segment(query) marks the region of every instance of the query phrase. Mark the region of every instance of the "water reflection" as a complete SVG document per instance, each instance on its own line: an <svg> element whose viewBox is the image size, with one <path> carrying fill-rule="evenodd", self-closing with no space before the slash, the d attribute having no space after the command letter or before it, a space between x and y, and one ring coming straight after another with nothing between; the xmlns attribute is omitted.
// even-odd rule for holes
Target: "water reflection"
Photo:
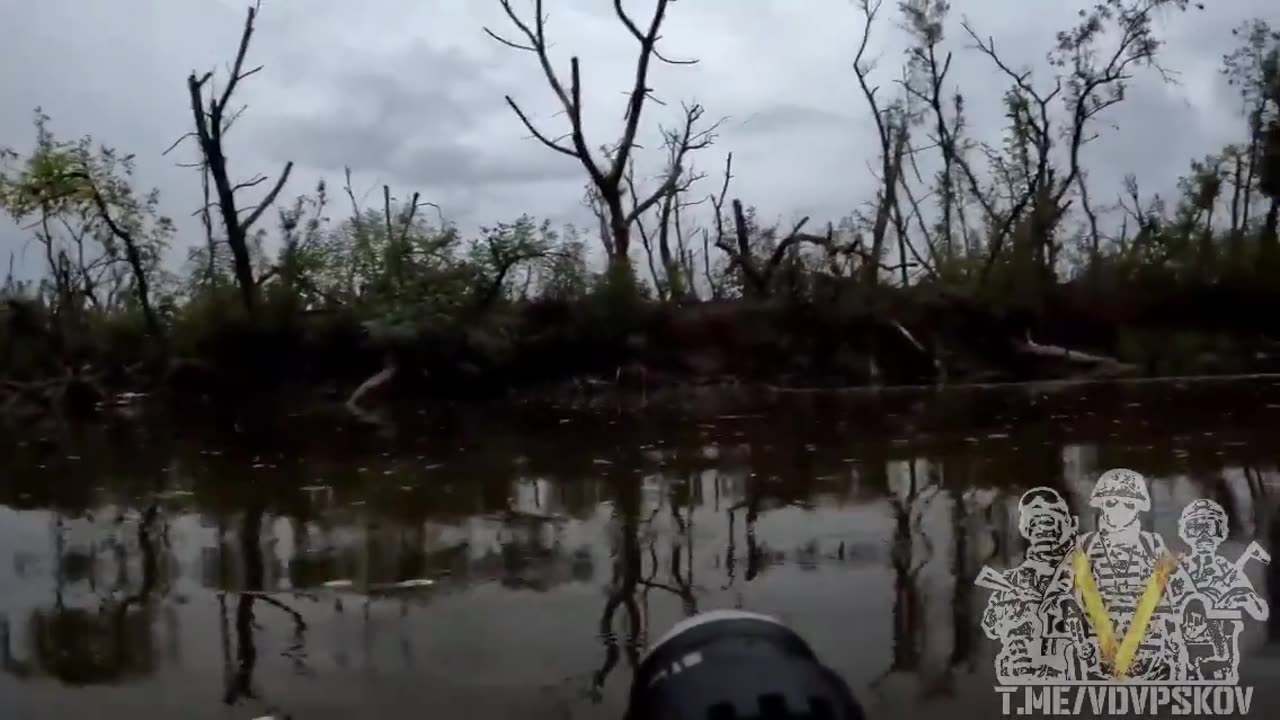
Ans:
<svg viewBox="0 0 1280 720"><path fill-rule="evenodd" d="M1155 529L1171 539L1182 504L1200 495L1219 501L1232 517L1228 557L1254 538L1280 548L1271 495L1278 480L1275 449L1264 432L1280 415L1275 385L1253 386L1236 403L1185 415L1169 412L1168 389L1132 389L1093 399L1047 395L899 402L885 396L862 408L644 425L570 419L555 426L393 450L254 453L197 446L129 447L104 439L73 451L34 439L16 441L0 489L0 546L12 555L0 592L0 646L5 674L25 682L44 677L70 685L134 686L143 697L174 669L212 687L225 705L295 716L349 687L403 677L409 696L455 691L468 698L536 691L537 702L614 714L644 643L675 620L712 607L746 607L780 614L809 634L849 681L877 702L959 702L969 678L988 678L996 650L976 630L985 599L972 585L978 567L1009 568L1021 560L1015 501L1027 486L1053 485L1084 520L1088 491L1101 469L1132 466L1151 478ZM1250 652L1280 640L1279 612L1246 644ZM1256 586L1280 598L1280 565L1272 564ZM970 410L968 424L942 421L956 403Z"/></svg>

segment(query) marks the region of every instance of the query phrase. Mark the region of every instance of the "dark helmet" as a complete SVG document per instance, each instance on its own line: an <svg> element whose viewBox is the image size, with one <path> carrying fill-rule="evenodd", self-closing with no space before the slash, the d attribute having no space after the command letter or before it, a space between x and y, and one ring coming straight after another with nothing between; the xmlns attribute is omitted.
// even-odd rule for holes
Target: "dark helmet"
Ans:
<svg viewBox="0 0 1280 720"><path fill-rule="evenodd" d="M715 610L683 620L653 645L637 666L625 720L665 720L679 718L717 718L749 720L780 718L790 720L864 720L863 710L842 678L821 663L803 638L775 618L736 610Z"/></svg>

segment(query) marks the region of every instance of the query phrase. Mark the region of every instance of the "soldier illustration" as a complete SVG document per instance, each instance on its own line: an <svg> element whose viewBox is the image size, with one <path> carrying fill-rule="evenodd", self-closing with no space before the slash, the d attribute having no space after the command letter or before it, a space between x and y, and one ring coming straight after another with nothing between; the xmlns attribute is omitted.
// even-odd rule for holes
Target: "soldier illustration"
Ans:
<svg viewBox="0 0 1280 720"><path fill-rule="evenodd" d="M1184 679L1193 681L1228 680L1236 679L1236 648L1233 636L1228 634L1234 632L1234 625L1243 623L1209 618L1210 610L1203 596L1194 595L1189 597L1183 605L1181 629L1184 651L1182 662L1185 670Z"/></svg>
<svg viewBox="0 0 1280 720"><path fill-rule="evenodd" d="M1187 679L1234 682L1238 680L1239 637L1243 629L1243 613L1264 622L1269 616L1269 604L1253 587L1244 570L1245 565L1254 558L1268 563L1271 557L1256 543L1251 543L1238 560L1232 563L1217 553L1228 534L1228 516L1217 502L1202 498L1187 504L1179 518L1179 535L1191 550L1179 560L1192 593L1182 605L1182 637L1186 647L1184 664Z"/></svg>
<svg viewBox="0 0 1280 720"><path fill-rule="evenodd" d="M1158 562L1168 551L1162 537L1141 527L1141 514L1150 510L1150 498L1144 476L1131 470L1115 469L1104 472L1095 485L1089 503L1098 510L1097 530L1082 536L1080 546L1087 556L1102 598L1114 622L1117 636L1123 637L1132 621L1139 601ZM1174 579L1170 583L1154 613L1128 673L1130 679L1169 680L1180 674L1178 637L1177 628L1180 618L1174 611L1187 582Z"/></svg>
<svg viewBox="0 0 1280 720"><path fill-rule="evenodd" d="M994 590L982 618L982 627L988 638L1001 640L1004 646L997 660L997 675L1005 682L1025 681L1030 678L1053 680L1077 679L1082 675L1080 649L1086 647L1080 609L1071 593L1073 579L1070 554L1077 528L1077 520L1060 494L1051 488L1039 487L1026 492L1019 500L1019 531L1028 542L1024 561L1016 567L1000 573L984 567L977 584Z"/></svg>
<svg viewBox="0 0 1280 720"><path fill-rule="evenodd" d="M1215 609L1238 609L1248 613L1255 620L1266 621L1269 615L1269 604L1255 589L1244 571L1244 566L1249 560L1259 559L1269 563L1270 557L1254 542L1234 565L1218 553L1219 546L1227 539L1228 519L1225 511L1217 502L1201 498L1187 505L1179 519L1179 535L1192 551L1181 559L1196 592L1206 597Z"/></svg>
<svg viewBox="0 0 1280 720"><path fill-rule="evenodd" d="M1254 541L1233 564L1217 554L1228 533L1227 512L1212 500L1200 499L1185 506L1177 526L1189 552L1174 557L1159 534L1142 529L1141 517L1152 508L1145 477L1131 470L1116 468L1100 475L1089 501L1097 512L1096 529L1075 540L1078 524L1061 495L1049 487L1034 488L1019 499L1019 531L1028 544L1023 563L1002 573L983 566L975 584L993 591L980 623L986 635L1004 645L996 660L996 675L1002 684L1072 684L1113 679L1112 656L1104 657L1092 619L1083 610L1075 562L1082 553L1117 640L1128 639L1137 608L1159 566L1171 573L1126 672L1128 682L1165 684L1178 681L1232 684L1239 682L1239 640L1246 614L1258 622L1269 619L1269 605L1251 584L1243 569L1252 560L1270 563L1270 555Z"/></svg>

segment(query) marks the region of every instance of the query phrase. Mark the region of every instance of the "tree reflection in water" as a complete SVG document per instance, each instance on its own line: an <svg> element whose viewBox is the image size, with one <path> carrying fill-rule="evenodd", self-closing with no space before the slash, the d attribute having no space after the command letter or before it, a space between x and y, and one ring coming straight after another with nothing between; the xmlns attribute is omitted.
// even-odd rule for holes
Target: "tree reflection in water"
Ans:
<svg viewBox="0 0 1280 720"><path fill-rule="evenodd" d="M670 584L655 580L660 567L658 553L658 535L652 533L648 545L651 572L648 577L641 580L643 587L641 591L642 605L645 611L645 624L648 628L648 599L650 590L659 589L671 593L680 599L683 616L688 617L698 612L698 603L694 592L693 531L694 512L698 499L696 489L701 487L695 478L687 477L671 484L666 496L675 533L670 538L670 550L668 566Z"/></svg>
<svg viewBox="0 0 1280 720"><path fill-rule="evenodd" d="M410 471L374 465L377 459L346 460L356 480L334 480L346 470L337 461L276 482L213 488L203 498L217 520L219 578L204 578L216 597L225 674L208 682L236 713L291 704L263 673L283 662L308 673L307 636L333 628L343 636L331 641L336 674L349 683L359 661L347 662L345 653L365 652L364 673L384 673L374 660L389 658L397 671L414 667L413 632L390 632L374 641L381 584L428 576L440 580L428 596L486 588L554 594L563 582L594 583L593 561L607 546L613 568L600 601L582 622L595 637L554 693L602 703L608 681L626 680L657 620L715 607L767 601L808 620L811 587L781 587L794 578L788 563L810 572L814 587L832 582L845 591L840 612L854 612L887 599L880 624L893 647L859 647L835 661L855 663L865 653L886 652L858 682L875 679L880 690L891 675L908 676L928 693L960 694L965 678L991 669L983 654L994 649L977 631L976 616L987 596L971 584L979 566L1010 567L1022 552L1012 507L1024 484L1056 484L1065 477L1060 441L1034 436L1021 448L931 447L877 440L850 447L812 446L749 436L744 422L717 440L701 434L689 440L683 457L642 458L625 452L593 466L590 452L522 448L480 453L486 464L462 471L451 461L420 484ZM64 547L61 530L53 533L58 569L53 601L27 618L0 618L0 650L4 671L16 676L48 675L70 683L115 683L153 673L165 652L155 628L157 612L165 612L166 550L160 505L142 511L135 540L131 525L121 525L127 544L99 534L96 551ZM1255 533L1266 548L1280 547L1280 525L1266 496L1272 463L1256 457L1240 479L1207 463L1223 461L1208 452L1189 475L1223 479L1203 487L1231 512L1233 541ZM338 578L352 578L353 590L320 590L327 605L304 616L306 594L280 588L314 588ZM275 529L288 523L293 539L285 576L273 565ZM869 559L885 580L834 578L822 563L837 562L836 573ZM69 589L83 586L109 595L97 612L79 609ZM1269 596L1280 597L1279 561L1264 569ZM1106 458L1106 464L1146 468L1145 456ZM404 619L416 602L403 593L392 598ZM1280 643L1280 612L1267 625L1269 642ZM210 486L243 471L225 468L207 479ZM1091 482L1063 495L1081 505ZM278 625L289 636L280 644L262 630ZM531 487L534 512L514 498ZM1178 471L1152 465L1152 480ZM812 516L793 517L791 507L820 510ZM809 517L816 527L830 521L834 529L809 533ZM119 568L121 578L108 577L97 565ZM608 514L607 535L595 524Z"/></svg>
<svg viewBox="0 0 1280 720"><path fill-rule="evenodd" d="M614 471L609 476L615 493L614 508L612 519L617 529L612 542L613 569L605 606L599 621L598 632L605 650L603 665L594 673L589 694L593 702L601 701L603 684L618 663L620 654L624 649L629 664L633 669L638 665L639 649L644 643L644 631L637 593L641 572L640 514L642 509L641 483L626 473ZM615 629L615 618L620 607L626 610L626 627L625 648L620 648Z"/></svg>
<svg viewBox="0 0 1280 720"><path fill-rule="evenodd" d="M129 552L123 543L113 538L117 559L117 579L108 597L101 598L96 607L70 607L66 601L67 585L84 582L92 592L98 591L96 547L87 552L67 548L65 518L61 513L54 513L52 530L54 571L53 603L47 608L33 609L27 620L28 660L19 660L14 653L11 621L7 616L0 620L0 663L6 671L20 677L45 675L70 685L111 684L153 675L160 664L155 633L157 616L154 598L161 586L160 547L164 541L159 506L154 503L139 515L135 539L142 572L137 588L130 593ZM177 653L177 618L170 612L168 633L172 652Z"/></svg>
<svg viewBox="0 0 1280 720"><path fill-rule="evenodd" d="M225 667L230 671L225 684L223 702L227 705L235 705L246 699L257 701L270 716L288 718L287 714L265 699L254 683L254 673L259 659L255 634L255 606L259 602L279 610L291 617L294 627L293 645L284 654L295 658L295 668L305 674L304 654L307 625L301 614L282 601L265 592L265 570L262 531L265 509L260 499L255 499L243 514L240 541L244 570L243 586L237 597L234 623L236 643L234 664L230 659L231 651L227 627L226 593L219 594L219 608ZM220 548L225 551L225 543Z"/></svg>

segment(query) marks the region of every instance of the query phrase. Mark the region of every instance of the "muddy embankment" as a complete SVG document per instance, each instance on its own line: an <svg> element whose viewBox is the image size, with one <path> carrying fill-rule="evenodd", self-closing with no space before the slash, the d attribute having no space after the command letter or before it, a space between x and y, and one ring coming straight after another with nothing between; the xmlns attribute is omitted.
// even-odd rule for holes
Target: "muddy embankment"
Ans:
<svg viewBox="0 0 1280 720"><path fill-rule="evenodd" d="M554 392L587 391L594 387L668 388L672 386L742 384L780 389L815 389L944 385L1062 379L1280 373L1280 294L1206 288L1156 295L1122 291L1101 297L1064 285L1035 307L991 304L952 294L924 291L883 294L877 302L847 306L800 303L728 302L657 308L645 316L640 328L619 342L599 344L612 352L596 359L594 367L575 366L575 359L591 360L591 354L549 347L542 355L542 363L569 371L572 377L556 378L554 371L545 374Z"/></svg>
<svg viewBox="0 0 1280 720"><path fill-rule="evenodd" d="M3 404L9 420L61 411L89 414L131 403L161 401L178 417L208 417L237 422L266 415L289 415L318 405L367 413L437 411L459 406L510 405L586 405L621 394L660 398L906 386L928 386L1055 379L1280 373L1280 293L1207 287L1159 293L1124 290L1103 295L1064 285L1033 307L986 303L953 294L920 290L880 293L875 302L841 303L726 301L679 305L641 305L623 311L547 303L511 308L503 317L381 339L364 323L329 314L308 315L273 330L226 330L207 344L200 357L171 360L147 373L108 367L39 383L8 383Z"/></svg>
<svg viewBox="0 0 1280 720"><path fill-rule="evenodd" d="M675 398L691 395L752 397L762 392L937 385L1058 379L1280 373L1280 302L1280 294L1209 288L1146 294L1126 290L1103 295L1064 285L1035 307L988 303L953 294L923 290L880 293L874 302L819 303L731 301L645 306L621 313L602 313L597 309L544 303L525 307L504 323L422 335L396 343L358 342L364 364L352 364L350 350L314 352L301 376L328 387L330 397L368 408L400 403L413 407L455 402L578 405L622 394Z"/></svg>

